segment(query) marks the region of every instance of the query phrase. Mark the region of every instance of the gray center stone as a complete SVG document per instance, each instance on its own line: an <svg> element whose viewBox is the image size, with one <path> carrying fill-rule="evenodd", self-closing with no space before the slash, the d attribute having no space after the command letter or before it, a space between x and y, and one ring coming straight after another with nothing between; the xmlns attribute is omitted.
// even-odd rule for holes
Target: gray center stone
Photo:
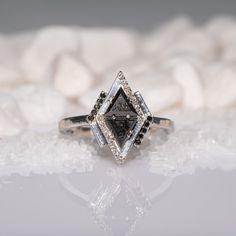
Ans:
<svg viewBox="0 0 236 236"><path fill-rule="evenodd" d="M133 106L128 100L127 97L122 88L120 88L116 95L111 104L108 108L104 116L107 124L112 131L120 147L121 148L122 148L126 141L132 134L132 131L136 124L138 115Z"/></svg>

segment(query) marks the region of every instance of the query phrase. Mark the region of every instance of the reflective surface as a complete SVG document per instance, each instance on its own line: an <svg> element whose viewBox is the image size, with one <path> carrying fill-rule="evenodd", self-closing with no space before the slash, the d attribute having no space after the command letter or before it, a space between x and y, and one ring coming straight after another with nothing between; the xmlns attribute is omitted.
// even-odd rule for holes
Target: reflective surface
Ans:
<svg viewBox="0 0 236 236"><path fill-rule="evenodd" d="M114 163L106 160L102 160L95 165L94 170L90 172L65 174L65 173L49 175L31 175L27 177L16 175L9 177L1 177L0 192L0 235L25 235L146 235L223 235L235 235L236 229L235 223L236 215L236 200L235 182L236 172L213 171L198 169L193 175L169 176L158 175L150 173L148 163L142 160L134 160L121 167L117 167Z"/></svg>

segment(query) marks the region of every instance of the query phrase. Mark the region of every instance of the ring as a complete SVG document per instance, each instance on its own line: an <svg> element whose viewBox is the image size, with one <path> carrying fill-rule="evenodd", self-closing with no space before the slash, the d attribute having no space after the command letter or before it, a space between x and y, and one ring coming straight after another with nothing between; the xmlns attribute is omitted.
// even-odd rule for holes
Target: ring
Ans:
<svg viewBox="0 0 236 236"><path fill-rule="evenodd" d="M169 133L174 130L174 123L169 119L152 116L152 115L139 91L133 93L123 73L120 71L117 76L108 93L101 92L90 114L65 118L59 122L59 129L62 134L81 134L81 132L92 131L100 147L108 145L117 163L123 164L132 146L139 147L145 135L149 129L158 128L164 129Z"/></svg>

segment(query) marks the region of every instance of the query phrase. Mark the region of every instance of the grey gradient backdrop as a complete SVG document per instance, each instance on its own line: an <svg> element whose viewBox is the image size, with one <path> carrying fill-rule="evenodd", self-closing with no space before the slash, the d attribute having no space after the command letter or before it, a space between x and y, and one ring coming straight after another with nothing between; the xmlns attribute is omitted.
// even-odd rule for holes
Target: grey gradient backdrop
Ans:
<svg viewBox="0 0 236 236"><path fill-rule="evenodd" d="M32 29L41 27L45 25L54 24L65 24L63 25L74 24L84 26L117 26L133 28L142 31L146 31L150 30L155 26L182 14L190 17L199 24L212 17L222 15L236 15L236 0L159 0L128 0L124 1L114 0L86 0L88 1L73 0L0 0L0 31L9 33L19 31Z"/></svg>

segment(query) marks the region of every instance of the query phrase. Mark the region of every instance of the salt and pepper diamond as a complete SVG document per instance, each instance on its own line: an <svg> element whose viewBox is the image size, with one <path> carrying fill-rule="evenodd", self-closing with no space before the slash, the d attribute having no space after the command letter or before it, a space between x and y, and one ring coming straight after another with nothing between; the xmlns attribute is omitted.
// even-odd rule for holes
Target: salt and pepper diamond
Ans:
<svg viewBox="0 0 236 236"><path fill-rule="evenodd" d="M91 113L87 118L93 132L100 146L108 144L116 160L120 164L124 162L130 149L133 145L138 146L140 145L142 140L152 121L152 116L143 99L139 91L133 94L122 72L119 72L108 94L102 92L99 97Z"/></svg>
<svg viewBox="0 0 236 236"><path fill-rule="evenodd" d="M121 87L104 115L107 124L112 131L120 148L122 148L127 139L129 139L132 134L132 131L136 124L138 115L135 110L132 104L128 101L127 97L122 89Z"/></svg>

